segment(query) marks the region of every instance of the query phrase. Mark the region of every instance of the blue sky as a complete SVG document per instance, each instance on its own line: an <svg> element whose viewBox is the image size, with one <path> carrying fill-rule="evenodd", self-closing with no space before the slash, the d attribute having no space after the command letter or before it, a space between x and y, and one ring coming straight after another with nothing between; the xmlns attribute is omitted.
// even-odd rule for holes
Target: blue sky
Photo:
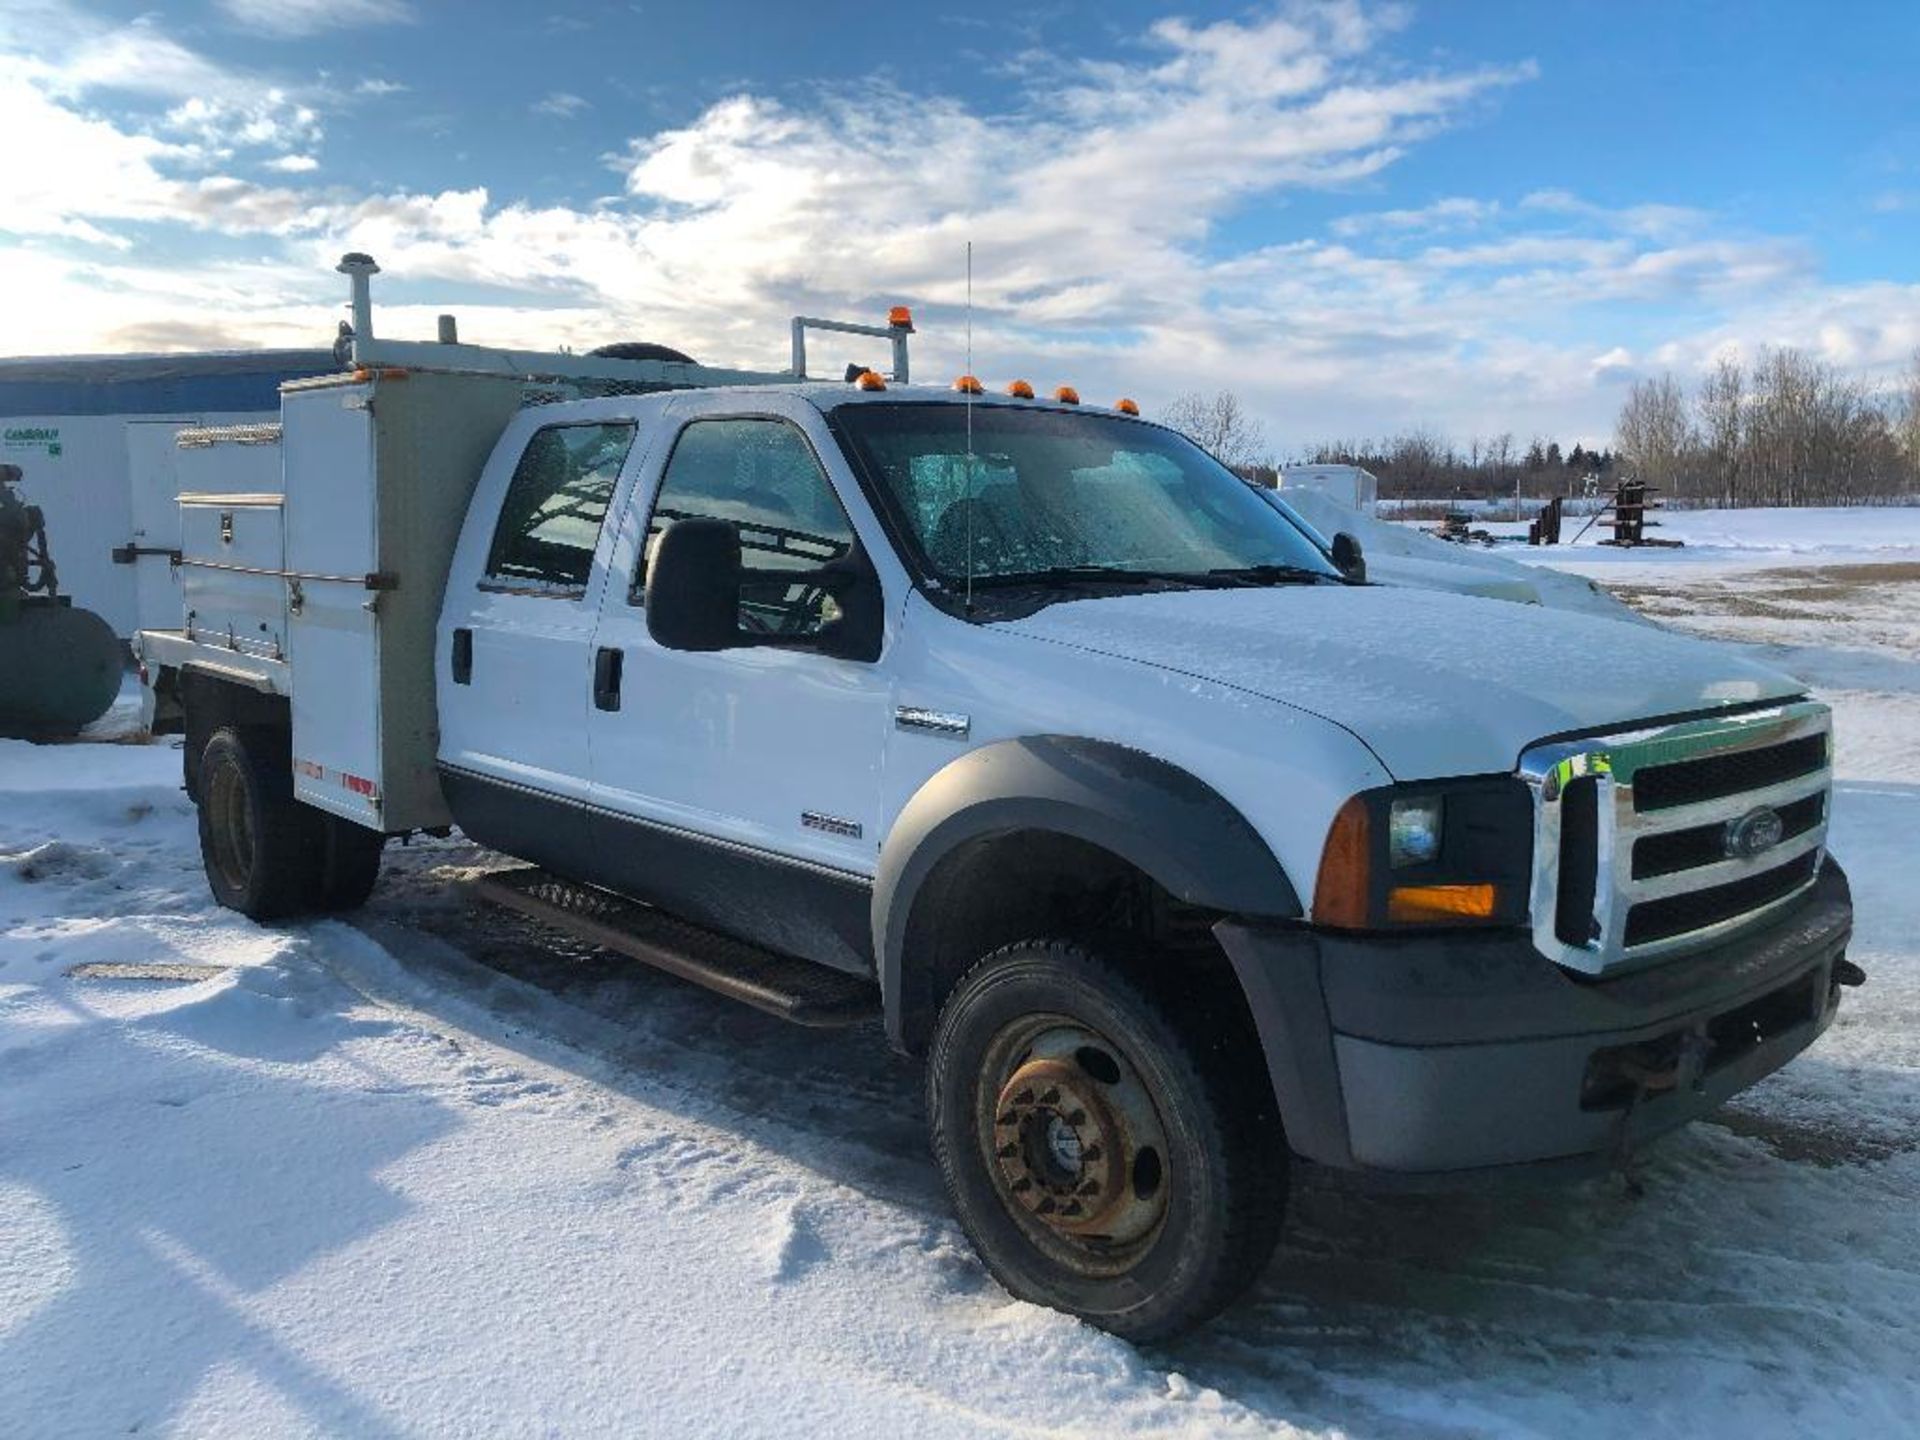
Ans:
<svg viewBox="0 0 1920 1440"><path fill-rule="evenodd" d="M208 0L155 7L101 0L0 0L0 115L13 157L0 168L0 266L10 297L10 353L317 342L330 333L340 294L330 261L348 247L376 253L388 330L429 334L436 309L457 309L465 338L547 346L657 337L716 361L778 365L786 314L916 305L924 374L958 369L963 243L976 244L976 369L1162 401L1183 389L1233 387L1263 419L1275 449L1409 428L1604 440L1626 384L1667 368L1689 381L1718 355L1794 343L1880 383L1920 347L1919 11L1912 3L1768 4L1494 0L1166 7L1118 3L930 8L863 4L525 6L400 0Z"/></svg>

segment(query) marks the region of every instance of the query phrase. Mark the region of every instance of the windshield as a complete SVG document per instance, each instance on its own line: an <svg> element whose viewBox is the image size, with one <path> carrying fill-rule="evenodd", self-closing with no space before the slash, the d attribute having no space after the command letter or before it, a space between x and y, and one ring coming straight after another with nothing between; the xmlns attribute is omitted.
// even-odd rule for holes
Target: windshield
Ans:
<svg viewBox="0 0 1920 1440"><path fill-rule="evenodd" d="M1198 447L1170 430L1115 417L994 405L872 403L841 406L832 417L932 578L948 588L996 588L1028 581L1142 577L1210 583L1257 576L1339 580L1338 571L1301 529Z"/></svg>

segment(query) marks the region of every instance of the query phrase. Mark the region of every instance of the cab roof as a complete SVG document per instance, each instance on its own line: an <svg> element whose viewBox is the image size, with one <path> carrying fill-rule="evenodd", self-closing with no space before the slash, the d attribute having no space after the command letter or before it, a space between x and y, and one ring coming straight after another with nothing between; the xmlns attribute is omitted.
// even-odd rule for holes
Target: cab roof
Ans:
<svg viewBox="0 0 1920 1440"><path fill-rule="evenodd" d="M805 399L824 412L851 405L915 403L966 404L1028 410L1039 409L1071 413L1088 413L1123 419L1141 418L1108 406L1085 403L1065 403L1049 398L1026 399L990 391L972 396L947 386L890 384L883 390L865 390L850 382L805 382L763 385L718 387L701 393L789 393Z"/></svg>

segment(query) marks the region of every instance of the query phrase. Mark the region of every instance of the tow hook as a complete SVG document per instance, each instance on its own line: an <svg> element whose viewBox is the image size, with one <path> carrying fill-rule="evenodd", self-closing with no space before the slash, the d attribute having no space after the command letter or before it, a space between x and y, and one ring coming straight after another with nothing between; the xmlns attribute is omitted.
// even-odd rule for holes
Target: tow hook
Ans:
<svg viewBox="0 0 1920 1440"><path fill-rule="evenodd" d="M1866 972L1859 966L1843 956L1835 960L1832 969L1832 982L1835 987L1857 988L1863 985L1867 979Z"/></svg>
<svg viewBox="0 0 1920 1440"><path fill-rule="evenodd" d="M1622 1112L1616 1134L1615 1167L1630 1198L1639 1199L1645 1194L1645 1187L1638 1174L1633 1143L1632 1123L1642 1101L1651 1096L1699 1086L1710 1044L1703 1030L1692 1030L1681 1037L1670 1061L1663 1065L1649 1065L1624 1053L1616 1059L1617 1073L1634 1086L1628 1103Z"/></svg>

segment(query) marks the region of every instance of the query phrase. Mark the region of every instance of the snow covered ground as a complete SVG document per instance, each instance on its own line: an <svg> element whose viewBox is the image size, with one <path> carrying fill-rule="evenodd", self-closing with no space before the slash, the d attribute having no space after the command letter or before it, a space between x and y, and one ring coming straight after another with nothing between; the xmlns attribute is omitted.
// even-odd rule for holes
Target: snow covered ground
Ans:
<svg viewBox="0 0 1920 1440"><path fill-rule="evenodd" d="M1871 975L1822 1044L1731 1108L1649 1153L1639 1199L1613 1181L1530 1192L1363 1199L1317 1185L1297 1192L1287 1243L1251 1299L1188 1341L1144 1351L1004 1296L982 1271L943 1208L919 1123L919 1076L871 1031L799 1032L659 975L471 907L456 883L486 858L456 841L398 850L364 920L260 929L208 903L173 744L0 745L0 1436L77 1435L1046 1434L1877 1435L1912 1433L1920 1413L1920 892L1911 875L1920 817L1920 569L1857 528L1786 571L1645 559L1605 579L1662 621L1752 645L1808 679L1840 712L1834 847L1853 875L1860 917L1854 957Z"/></svg>
<svg viewBox="0 0 1920 1440"><path fill-rule="evenodd" d="M1920 560L1920 506L1791 508L1761 508L1734 510L1657 510L1650 537L1681 542L1681 549L1622 548L1600 543L1612 532L1596 525L1582 533L1588 518L1568 514L1562 523L1563 546L1532 548L1523 544L1502 544L1493 551L1504 557L1612 580L1650 565L1656 575L1678 564L1722 569L1778 566L1810 561L1832 564ZM1491 522L1474 528L1525 541L1527 523Z"/></svg>

